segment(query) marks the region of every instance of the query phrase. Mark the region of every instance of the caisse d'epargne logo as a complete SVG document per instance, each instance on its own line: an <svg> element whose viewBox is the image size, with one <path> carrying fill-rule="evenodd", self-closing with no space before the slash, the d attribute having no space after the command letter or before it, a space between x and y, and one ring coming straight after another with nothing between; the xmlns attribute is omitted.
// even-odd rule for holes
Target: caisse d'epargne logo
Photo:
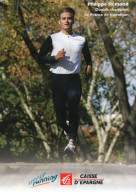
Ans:
<svg viewBox="0 0 136 195"><path fill-rule="evenodd" d="M80 174L80 178L78 178L74 179L74 184L78 185L77 184L83 185L86 184L96 184L94 185L99 184L103 184L103 180L105 180L103 178L99 178L98 175L99 174Z"/></svg>
<svg viewBox="0 0 136 195"><path fill-rule="evenodd" d="M72 185L72 173L61 173L60 176L60 185Z"/></svg>
<svg viewBox="0 0 136 195"><path fill-rule="evenodd" d="M98 174L94 174L90 173L92 174L88 174L84 173L86 174L80 174L80 178L74 178L73 180L73 184L76 185L82 185L91 184L96 185L97 183L97 185L101 184L99 185L103 184L104 179L99 177L98 178ZM60 185L72 185L72 173L61 173L60 176Z"/></svg>

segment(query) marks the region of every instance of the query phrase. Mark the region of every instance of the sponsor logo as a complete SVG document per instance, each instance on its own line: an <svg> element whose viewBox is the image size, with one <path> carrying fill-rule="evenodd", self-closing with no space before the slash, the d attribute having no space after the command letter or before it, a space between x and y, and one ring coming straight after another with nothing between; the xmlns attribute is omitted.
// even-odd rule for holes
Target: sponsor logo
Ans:
<svg viewBox="0 0 136 195"><path fill-rule="evenodd" d="M49 184L56 181L58 174L49 176L46 175L46 172L43 173L39 176L35 178L30 181L29 180L29 184L31 187L35 187L46 184Z"/></svg>
<svg viewBox="0 0 136 195"><path fill-rule="evenodd" d="M80 178L78 179L74 179L74 184L76 185L81 184L79 185L90 184L103 184L103 180L105 179L101 178L98 178L98 174L80 174Z"/></svg>
<svg viewBox="0 0 136 195"><path fill-rule="evenodd" d="M72 173L61 173L60 176L60 185L72 185Z"/></svg>

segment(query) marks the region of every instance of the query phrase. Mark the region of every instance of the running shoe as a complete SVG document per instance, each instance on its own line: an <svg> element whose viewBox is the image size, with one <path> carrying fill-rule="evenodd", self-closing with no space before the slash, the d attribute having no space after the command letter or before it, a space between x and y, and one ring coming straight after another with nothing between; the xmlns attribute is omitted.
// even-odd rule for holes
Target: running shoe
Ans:
<svg viewBox="0 0 136 195"><path fill-rule="evenodd" d="M70 157L74 157L75 155L75 147L74 142L70 140L66 147L65 146L64 152L66 155L66 156Z"/></svg>

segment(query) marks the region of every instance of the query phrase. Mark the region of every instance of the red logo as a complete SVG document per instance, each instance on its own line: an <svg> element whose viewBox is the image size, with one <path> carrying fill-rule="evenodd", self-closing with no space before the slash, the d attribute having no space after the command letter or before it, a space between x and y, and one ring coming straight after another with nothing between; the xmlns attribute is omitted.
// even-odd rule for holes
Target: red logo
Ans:
<svg viewBox="0 0 136 195"><path fill-rule="evenodd" d="M60 185L72 185L72 173L61 173L60 176Z"/></svg>

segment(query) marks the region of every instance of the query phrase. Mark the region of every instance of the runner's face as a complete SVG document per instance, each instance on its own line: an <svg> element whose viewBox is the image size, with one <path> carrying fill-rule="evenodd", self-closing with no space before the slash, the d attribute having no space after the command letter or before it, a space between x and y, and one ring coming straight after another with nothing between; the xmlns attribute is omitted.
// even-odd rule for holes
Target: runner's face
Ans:
<svg viewBox="0 0 136 195"><path fill-rule="evenodd" d="M68 12L65 12L61 14L59 22L61 29L61 30L68 31L72 30L72 26L74 22L74 20L72 16L72 13Z"/></svg>

